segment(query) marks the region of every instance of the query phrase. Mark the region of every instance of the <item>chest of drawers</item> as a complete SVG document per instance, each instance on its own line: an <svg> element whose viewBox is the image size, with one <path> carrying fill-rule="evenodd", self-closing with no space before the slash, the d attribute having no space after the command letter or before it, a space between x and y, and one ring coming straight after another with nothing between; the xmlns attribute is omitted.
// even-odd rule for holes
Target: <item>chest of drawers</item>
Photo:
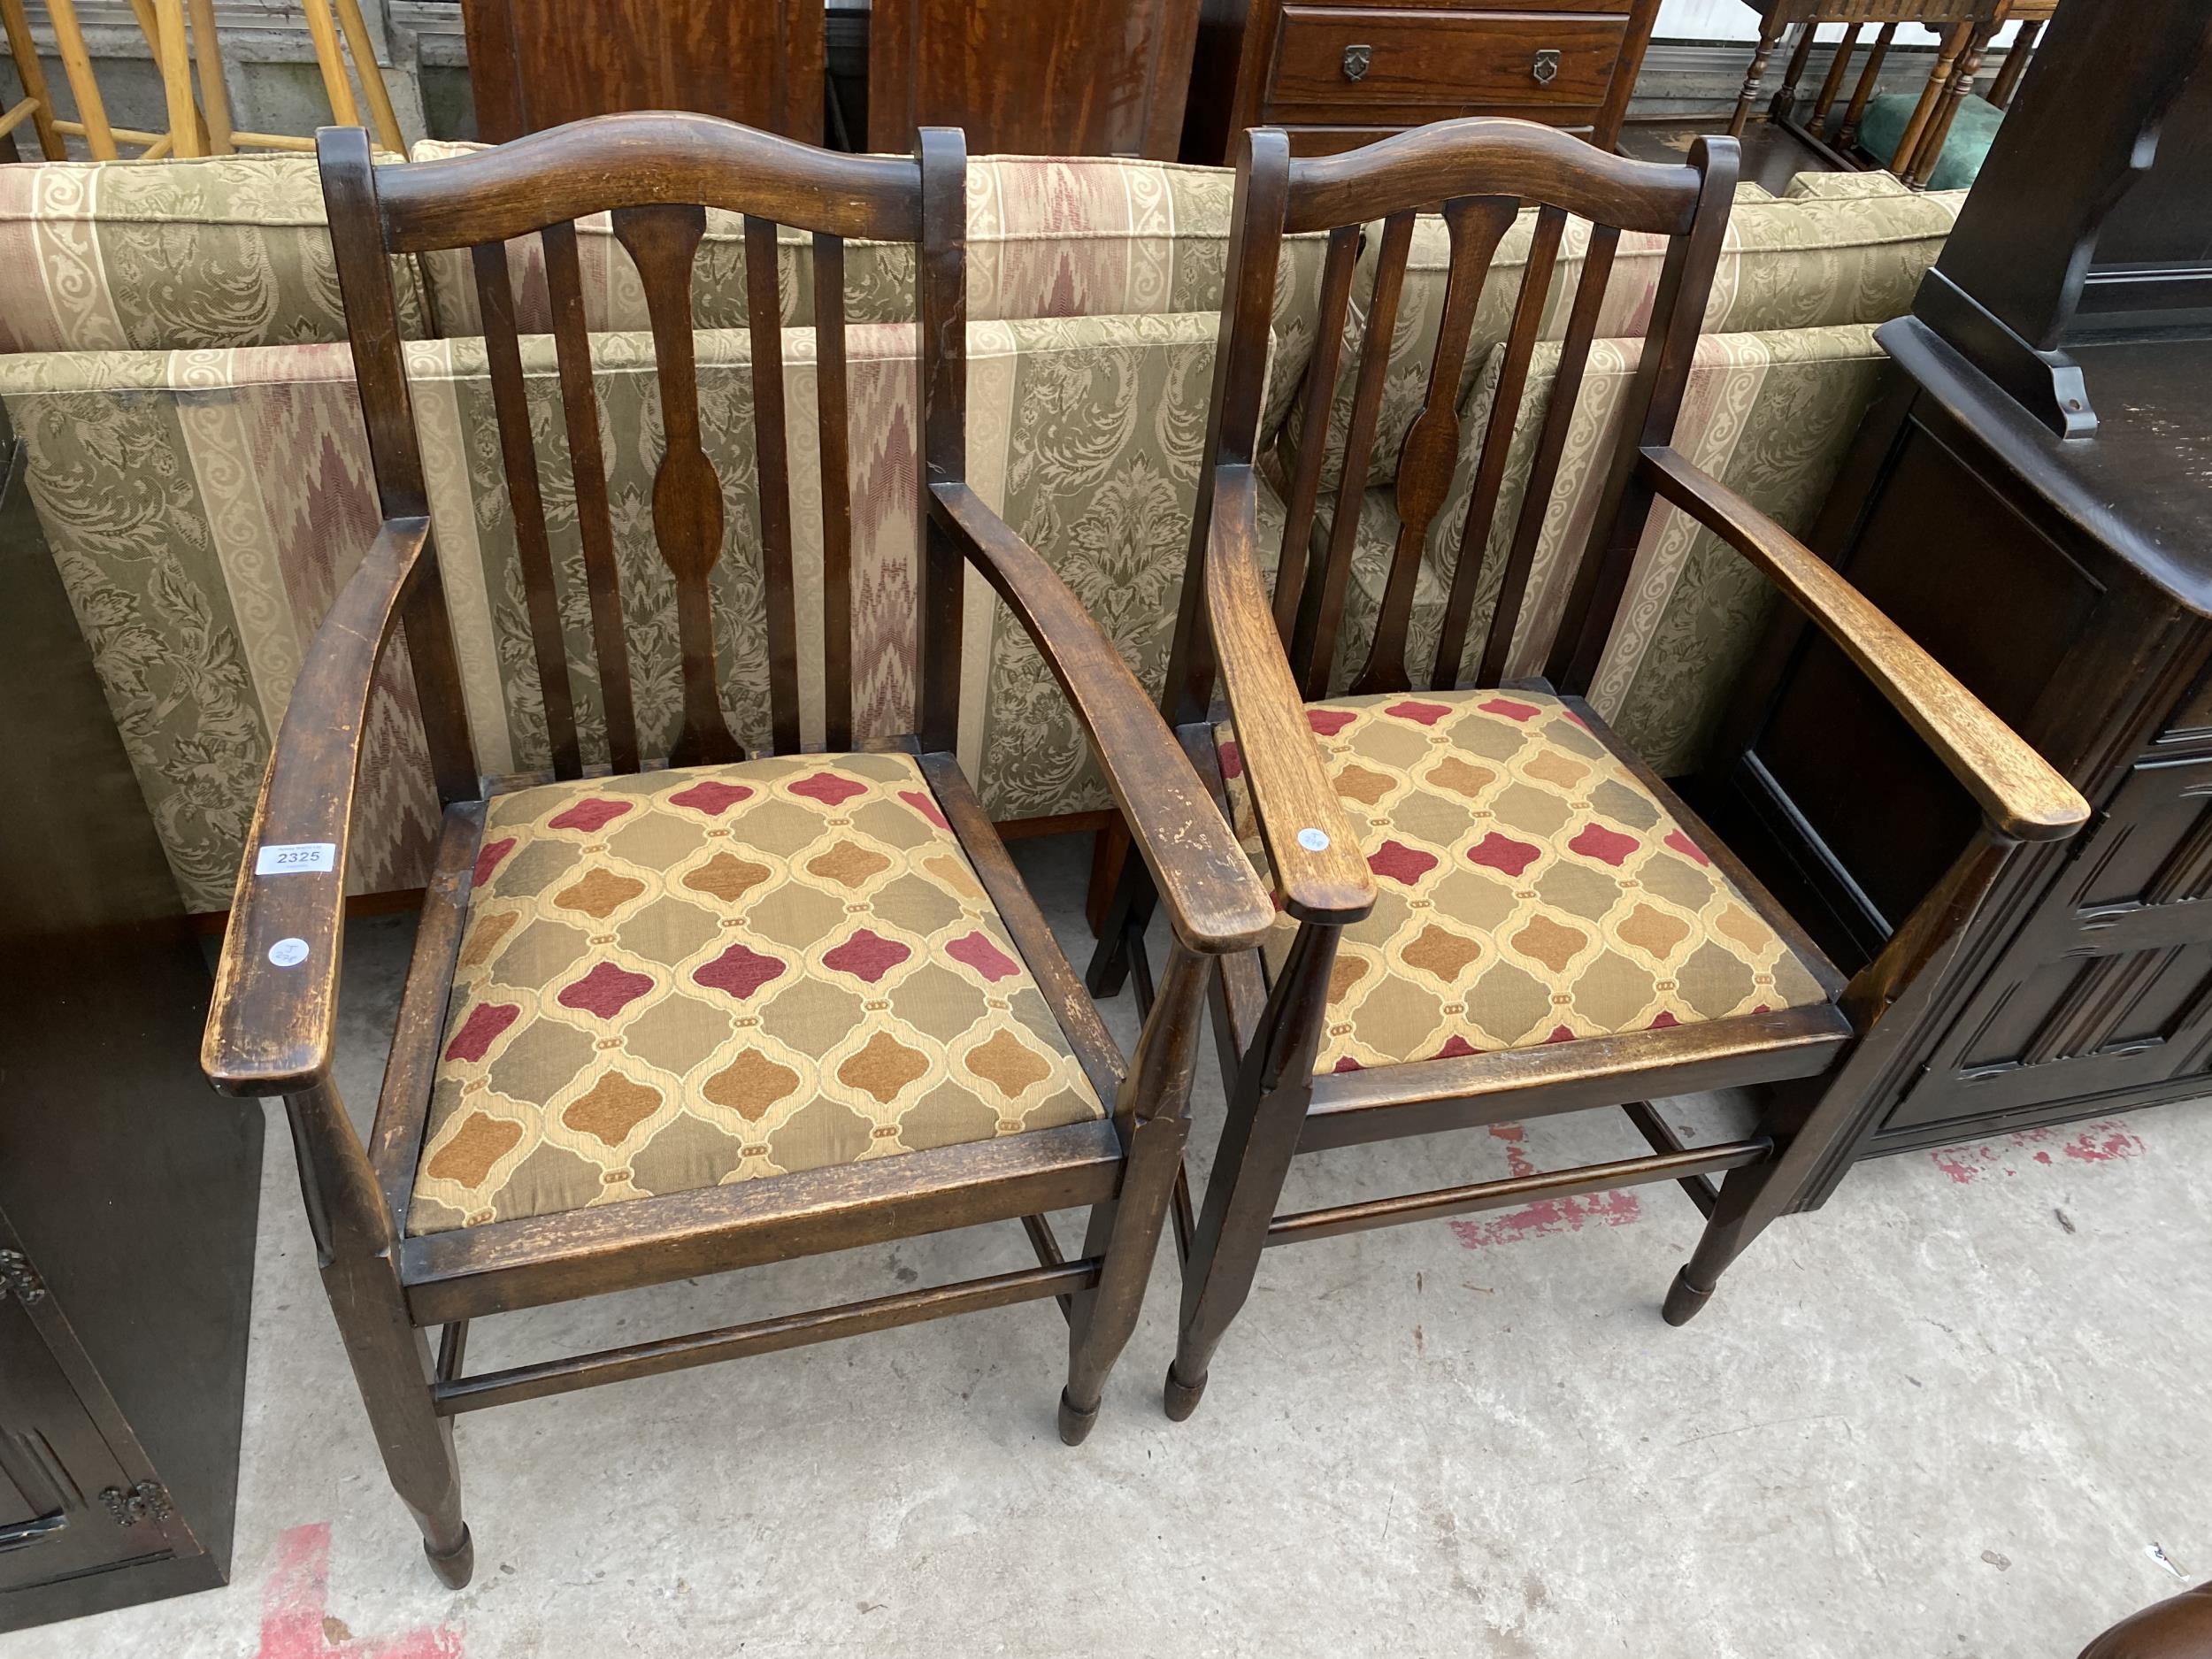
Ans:
<svg viewBox="0 0 2212 1659"><path fill-rule="evenodd" d="M1285 0L1219 0L1202 12L1181 152L1185 161L1233 161L1234 135L1247 127L1270 125L1287 128L1294 154L1321 154L1347 149L1432 120L1471 115L1511 115L1580 131L1608 149L1614 143L1649 38L1656 0L1433 0L1417 6L1348 0L1325 4L1289 4Z"/></svg>

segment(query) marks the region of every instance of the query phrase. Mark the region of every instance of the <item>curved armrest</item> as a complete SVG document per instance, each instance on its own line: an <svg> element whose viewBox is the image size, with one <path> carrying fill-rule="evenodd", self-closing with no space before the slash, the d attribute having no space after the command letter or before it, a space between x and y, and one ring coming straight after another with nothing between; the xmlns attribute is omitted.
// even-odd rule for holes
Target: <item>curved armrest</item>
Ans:
<svg viewBox="0 0 2212 1659"><path fill-rule="evenodd" d="M1256 487L1248 465L1217 467L1205 568L1206 600L1215 651L1254 809L1287 912L1302 920L1341 926L1366 916L1375 902L1376 887L1354 827L1325 772L1256 565Z"/></svg>
<svg viewBox="0 0 2212 1659"><path fill-rule="evenodd" d="M418 518L387 521L318 629L286 709L248 836L201 1050L202 1069L218 1090L235 1094L293 1094L325 1078L330 1064L343 916L344 875L362 729L379 661L428 538L428 520Z"/></svg>
<svg viewBox="0 0 2212 1659"><path fill-rule="evenodd" d="M2088 818L2089 805L2062 775L1839 573L1767 516L1671 448L1654 447L1640 453L1641 474L1658 495L1711 530L1757 567L1860 668L1973 796L1995 827L2007 836L2024 841L2057 841L2073 834Z"/></svg>
<svg viewBox="0 0 2212 1659"><path fill-rule="evenodd" d="M1273 910L1265 889L1161 716L1103 633L1052 568L963 482L931 484L933 515L1025 626L1088 733L1107 781L1153 878L1178 938L1193 951L1217 955L1256 945L1272 923Z"/></svg>

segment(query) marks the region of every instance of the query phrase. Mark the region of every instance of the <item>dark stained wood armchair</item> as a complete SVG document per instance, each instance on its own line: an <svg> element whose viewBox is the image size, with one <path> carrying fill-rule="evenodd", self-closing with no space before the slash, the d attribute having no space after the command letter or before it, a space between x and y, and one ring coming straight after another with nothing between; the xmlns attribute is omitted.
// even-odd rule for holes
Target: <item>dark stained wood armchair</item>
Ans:
<svg viewBox="0 0 2212 1659"><path fill-rule="evenodd" d="M317 634L279 733L242 870L202 1058L219 1088L285 1098L324 1280L389 1474L448 1585L470 1577L450 1419L481 1408L974 1310L1056 1297L1071 1327L1060 1432L1079 1442L1135 1317L1179 1164L1210 955L1251 947L1270 924L1268 896L1151 702L1057 576L964 483L964 142L957 131L927 130L913 159L841 157L704 116L635 113L591 119L459 158L377 168L357 128L319 135L329 216L385 523ZM1030 631L1090 734L1173 921L1177 943L1133 1056L1117 1051L955 762L964 568L979 569ZM480 779L427 510L388 256L472 246L498 427L554 760L550 778ZM854 745L842 244L851 237L917 244L919 673L916 734ZM485 1373L464 1370L469 1321L496 1312L982 1223L1018 1220L1036 1248L1035 1268ZM380 660L403 634L444 819L372 1135L358 1138L331 1080L346 854L368 702ZM652 493L653 529L674 583L683 652L681 727L661 768L634 710L573 221L607 211L642 280L655 342L665 445ZM748 757L725 719L709 572L753 525L725 525L723 485L702 445L689 288L708 205L745 214L749 291L773 749ZM812 232L825 503L826 748L803 753L775 257L778 223ZM541 239L610 764L586 765L563 635L504 242ZM1089 1205L1080 1253L1064 1255L1043 1213Z"/></svg>
<svg viewBox="0 0 2212 1659"><path fill-rule="evenodd" d="M1165 1387L1169 1416L1188 1416L1266 1247L1657 1180L1679 1182L1709 1220L1663 1310L1678 1325L1706 1303L1722 1271L1806 1184L1875 1097L1898 1030L1934 993L1971 913L2017 844L2070 835L2087 810L2066 782L1826 565L1671 447L1737 174L1734 140L1701 140L1686 166L1629 162L1530 124L1475 119L1440 124L1331 158L1291 161L1279 132L1251 131L1241 151L1210 439L1164 707L1255 857L1271 869L1282 911L1263 948L1223 957L1217 1023L1230 1110L1202 1210L1177 1218L1187 1242L1179 1347ZM1687 514L1759 568L1849 656L1982 805L1982 832L1871 965L1847 984L1796 923L1585 702L1648 518L1666 506ZM1254 448L1279 243L1286 234L1329 232L1311 407L1327 411L1363 222L1380 219L1379 249L1327 549L1306 557L1321 474L1318 439L1295 457L1273 595L1260 575ZM1502 683L1617 247L1624 230L1669 238L1663 271L1607 484L1541 678ZM1651 1147L1647 1156L1287 1215L1275 1210L1295 1154L1598 1107L1620 1107ZM1448 289L1425 399L1396 467L1397 535L1371 648L1347 696L1326 696L1404 265L1417 211L1441 211L1451 241ZM1447 494L1460 442L1455 398L1477 296L1497 245L1525 204L1537 208L1532 248L1473 480L1431 687L1412 692L1406 641L1425 535ZM1594 225L1522 510L1498 569L1482 567L1564 225L1571 213ZM1764 1102L1756 1132L1721 1144L1684 1146L1651 1097L1751 1087ZM1094 992L1110 992L1138 961L1152 886L1139 869L1125 873L1090 972ZM1478 597L1494 595L1486 637L1462 679Z"/></svg>

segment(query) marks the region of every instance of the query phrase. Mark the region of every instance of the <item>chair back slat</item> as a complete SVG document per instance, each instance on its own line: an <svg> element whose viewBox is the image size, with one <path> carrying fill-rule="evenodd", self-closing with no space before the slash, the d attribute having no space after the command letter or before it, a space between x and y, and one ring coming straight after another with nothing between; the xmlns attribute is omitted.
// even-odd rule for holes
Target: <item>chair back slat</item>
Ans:
<svg viewBox="0 0 2212 1659"><path fill-rule="evenodd" d="M1552 491L1568 441L1620 234L1615 227L1594 226L1576 292L1502 580L1485 641L1475 684L1494 686L1503 679L1531 574L1552 501ZM1463 541L1461 558L1468 558L1470 550ZM1489 540L1486 524L1480 541Z"/></svg>
<svg viewBox="0 0 2212 1659"><path fill-rule="evenodd" d="M744 220L747 300L757 467L757 503L765 590L772 742L778 753L796 753L801 748L797 672L797 642L780 308L778 280L775 222L749 214Z"/></svg>
<svg viewBox="0 0 2212 1659"><path fill-rule="evenodd" d="M480 242L471 250L505 482L512 509L526 607L555 775L563 781L582 777L582 765L557 580L552 562L522 367L506 245Z"/></svg>
<svg viewBox="0 0 2212 1659"><path fill-rule="evenodd" d="M744 758L743 750L729 730L720 705L710 579L723 548L724 512L720 480L702 443L690 296L692 269L704 230L704 209L694 204L617 207L612 215L613 230L638 269L646 299L658 373L664 446L652 490L653 521L661 553L674 579L682 680L682 726L669 758L677 766L728 763ZM755 363L756 388L764 378Z"/></svg>
<svg viewBox="0 0 2212 1659"><path fill-rule="evenodd" d="M1450 248L1446 293L1422 407L1400 445L1394 497L1399 526L1370 654L1353 690L1363 695L1406 690L1409 685L1405 659L1407 634L1429 526L1449 491L1458 457L1461 425L1457 403L1477 303L1499 243L1517 217L1519 203L1509 196L1460 197L1446 204L1443 211Z"/></svg>
<svg viewBox="0 0 2212 1659"><path fill-rule="evenodd" d="M1373 599L1375 634L1351 690L1383 694L1407 687L1432 541L1442 548L1444 588L1432 685L1458 687L1479 605L1497 590L1473 684L1502 680L1533 584L1622 235L1663 239L1667 259L1652 304L1650 340L1619 442L1599 463L1606 491L1586 547L1564 551L1542 591L1570 595L1549 665L1565 693L1586 692L1624 593L1644 514L1634 476L1638 450L1670 437L1682 399L1732 198L1739 151L1730 138L1696 140L1685 165L1644 162L1599 151L1563 132L1517 120L1479 118L1440 122L1336 155L1292 160L1279 131L1252 128L1241 148L1225 290L1232 296L1271 292L1271 263L1284 235L1325 233L1332 238L1298 449L1286 461L1286 534L1274 607L1279 627L1295 595L1288 667L1307 699L1327 695L1349 598ZM1416 215L1441 214L1450 243L1449 265L1420 399L1396 458L1394 502L1399 523L1379 583L1356 558ZM1213 473L1250 462L1228 435L1252 428L1261 397L1245 365L1272 320L1263 309L1225 303L1190 571L1202 569ZM1374 279L1340 457L1328 455L1341 374L1338 349L1351 284L1344 230L1380 219ZM1533 209L1525 269L1494 372L1473 343L1492 269L1523 209ZM1171 706L1185 719L1206 709L1212 694L1212 662L1192 582L1187 581L1171 671ZM1591 229L1541 413L1527 407L1538 344L1550 333L1557 273L1571 219ZM1468 417L1461 391L1472 367L1490 402L1485 431L1464 477L1457 467ZM1305 561L1320 485L1332 464L1340 466L1323 555ZM1501 519L1519 455L1531 452L1529 479L1512 526ZM1462 486L1469 492L1463 523L1446 526L1440 518Z"/></svg>
<svg viewBox="0 0 2212 1659"><path fill-rule="evenodd" d="M825 695L826 746L833 750L849 749L852 741L852 625L849 396L846 357L843 241L832 234L818 233L813 239L813 297L817 348L817 383L822 497Z"/></svg>
<svg viewBox="0 0 2212 1659"><path fill-rule="evenodd" d="M1700 211L1692 231L1671 242L1655 295L1650 321L1601 502L1551 650L1546 672L1556 683L1578 695L1593 683L1624 597L1652 504L1652 490L1640 481L1640 452L1672 444L1723 242L1734 183L1732 169L1715 168L1702 178Z"/></svg>
<svg viewBox="0 0 2212 1659"><path fill-rule="evenodd" d="M1335 649L1345 588L1349 577L1363 494L1379 424L1416 215L1409 208L1386 219L1364 326L1352 407L1324 565L1305 584L1290 655L1292 671L1310 699L1324 695Z"/></svg>
<svg viewBox="0 0 2212 1659"><path fill-rule="evenodd" d="M634 773L641 764L618 572L615 556L597 399L594 385L575 228L565 219L547 226L541 233L568 448L611 764L616 773Z"/></svg>
<svg viewBox="0 0 2212 1659"><path fill-rule="evenodd" d="M1463 523L1459 557L1453 571L1432 680L1432 688L1448 691L1458 685L1470 625L1487 562L1489 530L1495 517L1533 351L1549 303L1552 278L1567 217L1563 210L1547 204L1540 209ZM1517 609L1519 595L1516 593L1511 609Z"/></svg>
<svg viewBox="0 0 2212 1659"><path fill-rule="evenodd" d="M319 146L381 508L388 518L426 515L427 495L390 269L396 254L472 249L526 618L557 777L582 776L602 758L566 649L580 570L606 721L605 757L618 772L743 761L749 740L793 755L817 734L841 751L856 744L855 629L886 623L879 652L904 630L855 604L855 562L884 569L886 594L912 575L920 653L916 720L926 752L954 749L962 712L960 626L966 596L962 554L928 528L931 480L964 481L964 141L952 129L924 128L913 157L839 156L700 114L638 112L597 117L452 158L375 167L359 134L326 131ZM849 240L913 245L917 325L911 335L918 425L895 412L888 431L866 434L868 459L880 475L915 478L919 514L909 549L873 543L863 554L853 523L853 372L844 288ZM602 395L629 398L629 354L589 335L580 219L603 214L635 270L651 333L659 430L622 431L620 452L603 430ZM442 799L480 795L456 646L433 543L416 566L406 628ZM541 244L581 563L564 537L559 440L534 433L525 364L539 350L511 273L511 247L533 236ZM695 331L694 283L711 211L732 213L742 223L747 349ZM812 377L821 453L821 680L800 647L801 565L811 543L812 479L793 480L789 407ZM815 349L784 327L780 229L811 237ZM649 514L625 514L614 465L638 450L652 470ZM866 393L881 398L880 367L902 354L892 332L866 333ZM672 592L674 664L667 663L655 614ZM756 546L765 603L749 603ZM734 585L722 565L726 543L744 566ZM505 590L494 593L494 627L507 626ZM749 457L741 426L747 403L754 423ZM806 647L816 646L810 584Z"/></svg>
<svg viewBox="0 0 2212 1659"><path fill-rule="evenodd" d="M1361 227L1348 224L1330 231L1323 271L1317 329L1307 380L1310 392L1305 402L1275 582L1274 610L1278 630L1287 647L1292 638L1307 570L1309 548L1327 448L1333 403L1331 392L1337 381Z"/></svg>

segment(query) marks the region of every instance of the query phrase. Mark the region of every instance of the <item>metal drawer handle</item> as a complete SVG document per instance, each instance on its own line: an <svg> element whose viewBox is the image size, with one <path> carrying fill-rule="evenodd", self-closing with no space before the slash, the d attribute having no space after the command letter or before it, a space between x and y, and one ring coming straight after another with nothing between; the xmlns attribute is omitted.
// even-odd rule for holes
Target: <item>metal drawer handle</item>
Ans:
<svg viewBox="0 0 2212 1659"><path fill-rule="evenodd" d="M1368 72L1371 62L1371 45L1367 43L1353 43L1344 47L1341 61L1342 73L1348 81L1356 82L1363 78Z"/></svg>
<svg viewBox="0 0 2212 1659"><path fill-rule="evenodd" d="M1536 52L1532 72L1532 77L1539 85L1548 87L1559 73L1562 55L1560 49L1540 49Z"/></svg>

